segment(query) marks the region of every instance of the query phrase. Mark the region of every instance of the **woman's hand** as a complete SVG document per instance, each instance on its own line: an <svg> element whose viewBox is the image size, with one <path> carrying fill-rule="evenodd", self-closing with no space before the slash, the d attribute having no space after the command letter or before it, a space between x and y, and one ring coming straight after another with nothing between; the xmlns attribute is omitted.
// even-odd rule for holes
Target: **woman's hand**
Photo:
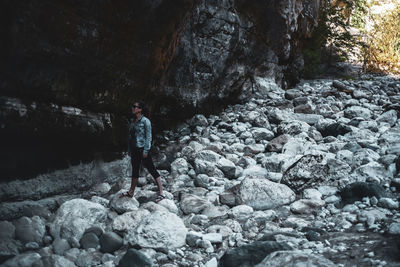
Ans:
<svg viewBox="0 0 400 267"><path fill-rule="evenodd" d="M143 153L143 158L147 158L148 154L144 152Z"/></svg>

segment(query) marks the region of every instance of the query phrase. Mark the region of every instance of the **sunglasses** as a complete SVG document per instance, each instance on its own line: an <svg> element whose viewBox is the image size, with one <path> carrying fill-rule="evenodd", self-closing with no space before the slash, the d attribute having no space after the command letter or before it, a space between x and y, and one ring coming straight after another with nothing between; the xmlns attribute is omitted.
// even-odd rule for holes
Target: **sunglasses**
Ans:
<svg viewBox="0 0 400 267"><path fill-rule="evenodd" d="M133 105L132 108L141 108L141 107L137 105Z"/></svg>

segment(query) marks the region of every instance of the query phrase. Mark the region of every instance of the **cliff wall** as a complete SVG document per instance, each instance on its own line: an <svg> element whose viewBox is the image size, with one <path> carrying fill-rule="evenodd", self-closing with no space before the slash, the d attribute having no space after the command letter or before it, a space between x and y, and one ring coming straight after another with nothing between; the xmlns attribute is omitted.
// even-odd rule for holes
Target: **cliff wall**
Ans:
<svg viewBox="0 0 400 267"><path fill-rule="evenodd" d="M156 132L169 127L197 112L207 113L216 111L228 103L242 100L262 87L257 81L257 77L267 78L286 88L297 82L302 65L301 46L302 39L310 35L317 22L320 0L251 1L237 0L142 0L132 1L122 0L76 1L72 0L14 1L4 0L1 4L1 34L3 40L0 45L0 111L1 123L0 136L2 149L0 167L3 179L24 178L56 168L61 168L91 159L97 154L104 158L116 156L125 146L126 123L132 101L142 99L150 104L152 121Z"/></svg>

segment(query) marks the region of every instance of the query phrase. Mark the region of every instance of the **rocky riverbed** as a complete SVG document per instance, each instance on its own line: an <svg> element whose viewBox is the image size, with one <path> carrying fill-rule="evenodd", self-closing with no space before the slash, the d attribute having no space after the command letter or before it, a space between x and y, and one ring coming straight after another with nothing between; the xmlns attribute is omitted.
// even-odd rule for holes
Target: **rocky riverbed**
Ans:
<svg viewBox="0 0 400 267"><path fill-rule="evenodd" d="M48 199L9 203L3 198L0 226L0 258L3 266L275 266L400 266L400 214L399 210L400 168L400 80L396 77L365 75L353 80L333 80L327 79L304 81L294 88L286 91L259 77L253 95L241 104L229 106L220 114L207 117L199 114L178 127L157 137L159 145L155 149L156 161L162 174L167 198L155 204L156 186L147 172L143 170L134 198L119 198L120 194L129 189L129 158L114 162L107 173L94 172L99 176L109 178L107 182L100 183L82 194L66 195L58 195ZM40 192L40 184L33 183ZM19 186L30 184L26 181Z"/></svg>

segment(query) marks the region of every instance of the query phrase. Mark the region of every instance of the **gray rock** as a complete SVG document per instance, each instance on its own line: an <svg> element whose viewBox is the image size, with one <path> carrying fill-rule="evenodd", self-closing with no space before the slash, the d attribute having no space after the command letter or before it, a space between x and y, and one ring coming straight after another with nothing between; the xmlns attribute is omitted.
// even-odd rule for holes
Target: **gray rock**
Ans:
<svg viewBox="0 0 400 267"><path fill-rule="evenodd" d="M117 234L113 232L107 232L100 236L100 248L101 252L106 253L112 253L120 248L123 244L123 239Z"/></svg>
<svg viewBox="0 0 400 267"><path fill-rule="evenodd" d="M284 135L279 135L279 136L273 139L268 143L266 147L266 151L271 152L276 152L280 153L281 152L283 147L288 141L291 137L291 136L287 134L282 134Z"/></svg>
<svg viewBox="0 0 400 267"><path fill-rule="evenodd" d="M344 111L344 116L351 119L357 117L361 117L367 120L371 118L371 112L369 109L358 106L353 106L346 108Z"/></svg>
<svg viewBox="0 0 400 267"><path fill-rule="evenodd" d="M400 223L398 222L394 223L392 223L388 228L388 233L393 234L400 235Z"/></svg>
<svg viewBox="0 0 400 267"><path fill-rule="evenodd" d="M220 160L218 161L216 166L224 173L226 177L231 179L236 178L236 168L235 164L231 161L225 158L220 158Z"/></svg>
<svg viewBox="0 0 400 267"><path fill-rule="evenodd" d="M254 127L250 129L254 139L255 139L256 142L259 142L264 140L268 141L274 138L274 133L271 131L265 128Z"/></svg>
<svg viewBox="0 0 400 267"><path fill-rule="evenodd" d="M35 216L31 218L26 217L22 217L15 222L15 237L19 240L25 243L31 242L35 242L39 244L41 244L46 231L45 227L45 223L40 217L36 216Z"/></svg>
<svg viewBox="0 0 400 267"><path fill-rule="evenodd" d="M33 266L36 262L40 260L41 257L40 254L39 254L35 252L25 252L27 253L20 254L8 260L2 264L2 266L7 267L16 267L14 266L23 267L29 267Z"/></svg>
<svg viewBox="0 0 400 267"><path fill-rule="evenodd" d="M92 226L85 230L85 233L93 233L98 237L100 237L103 233L104 232L102 228L98 226Z"/></svg>
<svg viewBox="0 0 400 267"><path fill-rule="evenodd" d="M225 191L219 195L219 200L221 204L224 204L230 206L228 207L232 207L236 205L236 194L234 192L230 191Z"/></svg>
<svg viewBox="0 0 400 267"><path fill-rule="evenodd" d="M76 267L76 266L73 262L66 258L59 255L48 255L50 256L45 256L43 257L39 260L35 262L34 267L41 267L41 266L45 267L49 266Z"/></svg>
<svg viewBox="0 0 400 267"><path fill-rule="evenodd" d="M377 117L376 121L379 122L384 122L389 123L392 128L395 124L397 120L397 112L394 110L390 110L386 112Z"/></svg>
<svg viewBox="0 0 400 267"><path fill-rule="evenodd" d="M255 242L236 248L226 251L224 255L220 258L219 266L223 267L238 266L253 266L261 262L266 256L275 251L287 250L291 249L287 244L273 241L255 241Z"/></svg>
<svg viewBox="0 0 400 267"><path fill-rule="evenodd" d="M265 150L265 145L261 144L252 144L244 147L244 153L249 154L256 154L263 153Z"/></svg>
<svg viewBox="0 0 400 267"><path fill-rule="evenodd" d="M89 250L83 250L78 256L76 262L75 262L77 266L81 267L92 266L97 266L101 264L101 261L102 255L99 251Z"/></svg>
<svg viewBox="0 0 400 267"><path fill-rule="evenodd" d="M99 245L99 238L95 233L91 232L87 233L85 233L80 240L80 244L83 249L93 248L97 248Z"/></svg>
<svg viewBox="0 0 400 267"><path fill-rule="evenodd" d="M382 198L380 199L378 204L382 207L389 209L399 209L399 202L394 200L390 198Z"/></svg>
<svg viewBox="0 0 400 267"><path fill-rule="evenodd" d="M186 236L186 243L191 247L195 247L196 245L197 240L203 239L202 238L203 234L199 232L191 231L189 231Z"/></svg>
<svg viewBox="0 0 400 267"><path fill-rule="evenodd" d="M5 221L0 221L0 240L3 239L14 239L15 235L15 227L11 222Z"/></svg>
<svg viewBox="0 0 400 267"><path fill-rule="evenodd" d="M65 252L71 248L67 240L59 238L58 238L54 240L52 246L53 246L53 250L55 254L63 256Z"/></svg>
<svg viewBox="0 0 400 267"><path fill-rule="evenodd" d="M4 261L14 257L19 254L19 250L23 250L21 242L18 240L7 238L3 238L1 239L0 240L0 263Z"/></svg>

